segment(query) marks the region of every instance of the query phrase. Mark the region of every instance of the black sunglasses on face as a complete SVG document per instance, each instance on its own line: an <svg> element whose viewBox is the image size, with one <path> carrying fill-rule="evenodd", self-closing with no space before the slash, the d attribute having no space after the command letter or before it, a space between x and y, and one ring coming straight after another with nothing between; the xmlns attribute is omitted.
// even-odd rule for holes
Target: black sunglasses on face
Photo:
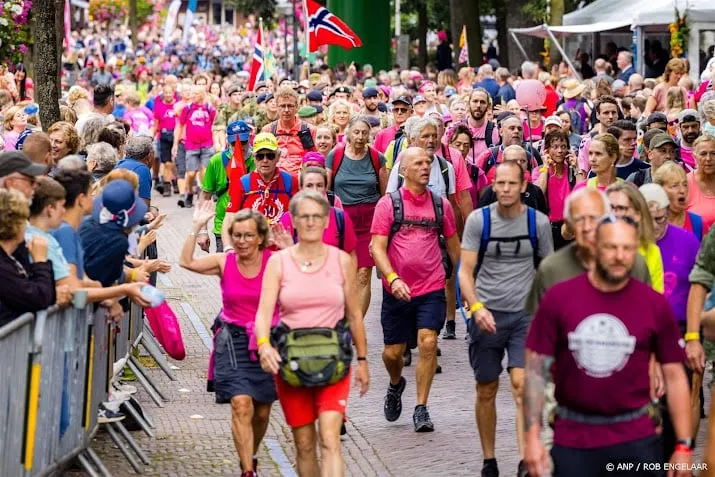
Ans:
<svg viewBox="0 0 715 477"><path fill-rule="evenodd" d="M261 161L265 159L272 161L276 158L276 154L274 152L271 152L267 153L258 153L254 156L257 161Z"/></svg>

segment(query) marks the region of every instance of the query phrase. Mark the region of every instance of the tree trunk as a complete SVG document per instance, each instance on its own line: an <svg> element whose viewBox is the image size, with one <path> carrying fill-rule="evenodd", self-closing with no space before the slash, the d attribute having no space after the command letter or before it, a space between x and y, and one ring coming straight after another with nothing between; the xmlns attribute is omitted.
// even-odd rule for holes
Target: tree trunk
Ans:
<svg viewBox="0 0 715 477"><path fill-rule="evenodd" d="M62 0L35 0L32 10L35 17L36 25L34 50L35 78L35 97L38 104L41 124L45 130L60 119L59 103L60 95L59 77L60 73L60 56L62 35L58 35L58 23L59 31L63 31L63 20L62 9L57 7L63 5Z"/></svg>
<svg viewBox="0 0 715 477"><path fill-rule="evenodd" d="M473 0L450 0L450 19L454 46L455 64L459 64L458 60L461 49L459 46L459 40L464 26L466 25L467 31L467 42L469 53L469 66L477 66L482 64L483 58L481 44L481 27L479 19L479 6L477 1Z"/></svg>
<svg viewBox="0 0 715 477"><path fill-rule="evenodd" d="M133 48L137 48L137 34L138 30L137 15L137 0L129 0L129 24L131 32L131 40Z"/></svg>
<svg viewBox="0 0 715 477"><path fill-rule="evenodd" d="M525 60L536 62L540 62L541 57L540 53L543 47L543 40L525 35L519 35L518 38L524 48L527 58L525 58L521 51L510 36L508 38L509 43L508 54L509 52L508 61L514 71ZM523 4L522 0L506 0L506 20L507 28L517 28L534 26L535 21L522 11Z"/></svg>
<svg viewBox="0 0 715 477"><path fill-rule="evenodd" d="M511 65L509 61L509 35L507 25L507 19L506 0L493 0L493 6L496 18L497 40L499 55L498 54L500 65L509 69Z"/></svg>
<svg viewBox="0 0 715 477"><path fill-rule="evenodd" d="M425 71L427 62L427 32L428 28L427 21L427 7L426 0L419 0L417 9L418 11L418 16L417 37L419 42L418 57L418 66L421 71Z"/></svg>
<svg viewBox="0 0 715 477"><path fill-rule="evenodd" d="M551 6L551 17L549 23L551 25L558 26L563 24L563 19L565 8L564 4L564 0L551 0L550 4ZM551 64L557 64L561 59L561 55L558 50L554 45L551 45L550 54Z"/></svg>

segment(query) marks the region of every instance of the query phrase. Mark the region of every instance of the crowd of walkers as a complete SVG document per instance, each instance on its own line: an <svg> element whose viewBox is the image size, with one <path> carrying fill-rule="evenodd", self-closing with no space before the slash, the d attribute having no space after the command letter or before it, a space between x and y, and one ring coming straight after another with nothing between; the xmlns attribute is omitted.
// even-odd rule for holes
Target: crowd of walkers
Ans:
<svg viewBox="0 0 715 477"><path fill-rule="evenodd" d="M687 61L672 58L658 79L633 74L629 52L620 53L618 65L627 80L599 74L585 81L525 61L516 73L489 65L437 72L351 70L341 75L324 68L303 79L259 82L251 92L237 75L164 75L146 92L139 83L121 80L68 88L62 100L62 122L40 126L37 105L17 89L0 91L4 146L0 161L0 324L55 304L67 305L78 290L120 317L127 298L146 307L142 288L155 272L169 272L170 264L156 258L157 232L165 216L151 203L153 198L174 196L179 207L194 212L178 265L196 273L219 276L223 302L214 322L214 346L207 376L218 403L230 404L232 431L243 477L258 476L257 453L276 399L293 431L297 473L303 477L344 475L339 436L344 433L352 380L364 395L370 384L364 318L371 304L379 303L383 363L390 380L383 383L385 421L400 420L407 381L402 370L415 359L414 430L421 433L436 429L429 412L429 393L453 392L432 383L439 372L440 340L457 340L462 316L475 380L475 411L483 458L482 477L499 476L496 429L498 384L505 362L517 415L515 434L520 458L517 475L602 475L608 464L647 462L662 464L615 475L663 475L663 462L674 463L675 475L715 475L715 442L694 442L703 415L709 340L715 340L715 299L710 298L715 272L715 63L700 84L689 81ZM102 419L121 419L115 404L133 390L117 381ZM694 445L704 446L708 469L692 459ZM375 272L382 285L379 296L370 293Z"/></svg>

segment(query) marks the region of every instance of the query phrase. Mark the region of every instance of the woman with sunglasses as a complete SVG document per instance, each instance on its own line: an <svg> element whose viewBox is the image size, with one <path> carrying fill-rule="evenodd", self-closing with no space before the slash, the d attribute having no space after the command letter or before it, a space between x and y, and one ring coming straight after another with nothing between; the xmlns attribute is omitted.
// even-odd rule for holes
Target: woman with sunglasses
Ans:
<svg viewBox="0 0 715 477"><path fill-rule="evenodd" d="M192 231L185 240L180 259L180 266L198 274L220 276L223 308L214 326L215 333L213 359L210 363L209 378L213 383L217 404L231 404L232 434L241 465L241 477L255 477L257 461L256 454L267 428L272 404L277 398L273 375L262 370L257 354L258 348L254 332L255 319L258 309L264 273L271 253L267 248L269 241L269 226L264 216L254 210L241 210L227 223L232 245L230 252L212 254L198 258L194 257L197 235L216 214L212 201L204 201L195 211L192 224ZM278 322L278 309L274 306L269 313L270 326L274 327Z"/></svg>
<svg viewBox="0 0 715 477"><path fill-rule="evenodd" d="M664 279L663 262L660 249L656 244L652 216L643 195L630 184L622 181L610 185L606 191L614 215L632 221L638 226L639 234L639 253L644 259L649 270L653 289L660 293L664 293Z"/></svg>

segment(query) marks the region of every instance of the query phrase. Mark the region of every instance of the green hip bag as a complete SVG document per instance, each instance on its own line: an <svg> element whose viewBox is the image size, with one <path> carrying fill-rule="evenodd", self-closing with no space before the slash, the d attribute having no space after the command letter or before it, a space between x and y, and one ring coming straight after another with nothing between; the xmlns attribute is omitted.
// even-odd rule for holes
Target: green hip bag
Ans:
<svg viewBox="0 0 715 477"><path fill-rule="evenodd" d="M347 320L343 319L333 328L322 327L289 329L283 322L274 328L271 334L271 342L280 355L282 360L279 371L281 378L290 385L296 387L315 387L324 386L336 383L348 374L353 355L352 340Z"/></svg>

